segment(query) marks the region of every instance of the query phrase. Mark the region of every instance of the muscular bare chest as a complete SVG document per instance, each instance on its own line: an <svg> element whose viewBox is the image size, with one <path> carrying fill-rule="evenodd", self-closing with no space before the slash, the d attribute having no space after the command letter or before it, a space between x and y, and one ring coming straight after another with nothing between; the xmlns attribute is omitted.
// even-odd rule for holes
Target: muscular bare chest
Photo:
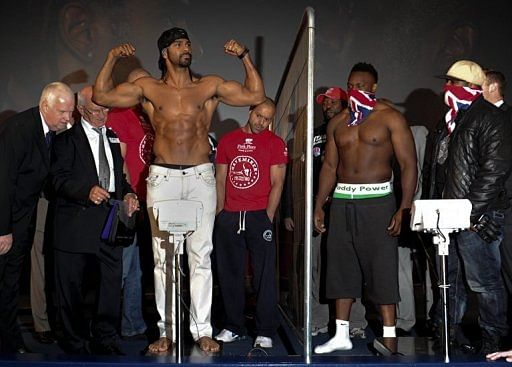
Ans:
<svg viewBox="0 0 512 367"><path fill-rule="evenodd" d="M379 148L388 146L390 143L390 134L386 125L379 121L378 116L369 118L361 124L356 126L347 126L346 122L339 126L335 133L336 145L343 150L363 149Z"/></svg>
<svg viewBox="0 0 512 367"><path fill-rule="evenodd" d="M156 162L196 164L206 162L208 157L209 147L207 135L213 113L217 102L207 84L193 83L182 88L176 88L161 82L144 90L145 96L149 102L151 110L148 114L155 130L154 152L156 156Z"/></svg>
<svg viewBox="0 0 512 367"><path fill-rule="evenodd" d="M152 89L147 95L148 99L152 102L153 108L153 114L156 120L175 121L184 120L196 120L202 116L209 113L211 109L208 108L211 103L212 95L206 88L202 88L198 85L194 85L179 89L162 84Z"/></svg>

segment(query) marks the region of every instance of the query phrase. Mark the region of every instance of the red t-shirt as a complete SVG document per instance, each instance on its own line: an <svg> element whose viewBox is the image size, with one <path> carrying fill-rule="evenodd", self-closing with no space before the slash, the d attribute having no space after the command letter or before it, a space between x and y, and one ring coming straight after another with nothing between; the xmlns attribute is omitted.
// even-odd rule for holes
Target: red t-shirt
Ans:
<svg viewBox="0 0 512 367"><path fill-rule="evenodd" d="M220 140L217 150L216 164L228 164L225 192L225 202L224 209L228 211L250 211L266 209L271 188L270 171L270 165L287 164L288 158L286 145L282 139L267 129L259 134L253 134L245 133L241 128L227 134Z"/></svg>
<svg viewBox="0 0 512 367"><path fill-rule="evenodd" d="M145 180L148 176L149 168L153 158L152 150L154 138L154 133L146 115L138 108L128 109L116 109L109 112L107 120L106 126L114 131L121 142L126 144L126 151L125 160L130 177L132 188L140 198L145 200L146 194L146 184Z"/></svg>

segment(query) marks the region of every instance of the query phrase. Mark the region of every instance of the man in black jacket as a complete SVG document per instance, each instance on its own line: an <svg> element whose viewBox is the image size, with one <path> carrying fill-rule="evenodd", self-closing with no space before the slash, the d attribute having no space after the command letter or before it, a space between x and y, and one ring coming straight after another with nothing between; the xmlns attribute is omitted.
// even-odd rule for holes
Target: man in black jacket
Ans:
<svg viewBox="0 0 512 367"><path fill-rule="evenodd" d="M46 181L49 169L49 153L52 137L56 131L64 129L71 120L74 107L74 94L66 84L56 82L48 85L43 89L38 106L15 115L3 123L0 128L0 352L26 352L20 329L16 322L19 290L19 282L24 256L30 252L35 230L37 203Z"/></svg>
<svg viewBox="0 0 512 367"><path fill-rule="evenodd" d="M472 204L471 221L472 229L458 233L455 237L454 246L450 248L448 264L450 319L453 328L457 328L461 322L467 307L467 294L464 283L477 295L479 311L479 321L483 338L480 353L485 354L499 349L500 338L507 333L506 311L507 307L507 297L500 270L500 244L503 237L504 211L509 205L505 190L505 182L510 172L512 160L512 128L508 122L504 113L483 98L480 87L485 82L485 75L479 65L470 61L462 60L453 64L446 74L445 101L450 108L446 116L446 122L449 134L448 153L446 163L446 181L443 193L443 199L469 199Z"/></svg>
<svg viewBox="0 0 512 367"><path fill-rule="evenodd" d="M95 354L122 354L118 344L117 326L120 313L122 262L122 246L110 246L101 240L101 232L109 212L108 199L126 200L129 216L138 208L138 200L125 179L119 139L113 132L105 128L108 109L92 103L92 87L87 86L78 93L78 109L82 117L72 128L57 136L55 140L51 165L52 186L55 192L54 244L56 290L58 302L58 310L65 337L62 346L69 354L87 354L91 351ZM92 340L88 345L89 329L82 312L83 300L82 290L85 277L91 277L84 271L89 263L99 268L99 281L95 284L97 288L96 308L91 325Z"/></svg>
<svg viewBox="0 0 512 367"><path fill-rule="evenodd" d="M486 78L482 86L483 97L489 102L504 111L505 111L509 118L509 123L512 123L511 117L512 110L508 104L504 100L504 91L506 87L506 81L505 76L501 72L494 70L489 70L485 72ZM506 288L507 288L509 295L512 294L512 214L509 207L505 214L504 238L500 247L502 266L502 272ZM509 203L512 196L512 180L510 176L506 181L505 185ZM509 319L509 325L511 320Z"/></svg>

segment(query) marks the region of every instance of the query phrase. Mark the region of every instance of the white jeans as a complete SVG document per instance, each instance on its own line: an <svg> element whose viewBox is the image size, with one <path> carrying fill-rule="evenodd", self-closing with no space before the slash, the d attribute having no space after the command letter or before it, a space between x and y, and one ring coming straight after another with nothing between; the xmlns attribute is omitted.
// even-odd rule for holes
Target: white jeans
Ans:
<svg viewBox="0 0 512 367"><path fill-rule="evenodd" d="M152 243L154 259L154 281L156 305L160 316L158 323L160 337L167 337L175 342L174 289L173 277L174 273L173 261L174 245L169 242L169 233L159 229L153 213L153 205L156 201L175 199L200 201L203 205L203 212L201 224L193 234L186 240L190 277L190 331L195 341L204 336L212 337L212 329L210 321L212 297L212 276L210 255L213 249L212 237L216 204L216 185L213 165L208 163L185 169L172 169L152 164L147 180L147 203L153 239ZM170 289L166 290L166 276L172 283Z"/></svg>

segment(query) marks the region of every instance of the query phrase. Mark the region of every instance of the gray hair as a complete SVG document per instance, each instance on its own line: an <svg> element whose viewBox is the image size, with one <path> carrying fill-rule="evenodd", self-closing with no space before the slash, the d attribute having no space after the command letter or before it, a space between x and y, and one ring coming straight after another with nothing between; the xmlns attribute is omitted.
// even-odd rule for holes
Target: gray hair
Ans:
<svg viewBox="0 0 512 367"><path fill-rule="evenodd" d="M86 102L87 102L86 99L81 92L80 90L77 94L77 106L85 106Z"/></svg>

